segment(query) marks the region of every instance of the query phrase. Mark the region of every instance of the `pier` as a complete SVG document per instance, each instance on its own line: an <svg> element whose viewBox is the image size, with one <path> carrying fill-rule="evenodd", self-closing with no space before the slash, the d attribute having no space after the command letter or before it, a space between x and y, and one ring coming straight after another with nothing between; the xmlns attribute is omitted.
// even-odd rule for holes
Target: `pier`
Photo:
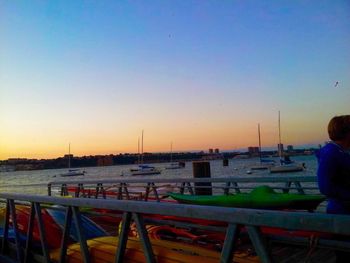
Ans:
<svg viewBox="0 0 350 263"><path fill-rule="evenodd" d="M114 251L110 256L113 262L130 262L130 252L137 246L144 262L169 262L162 258L160 243L150 238L147 232L149 225L170 226L187 229L195 229L217 233L221 233L224 237L222 245L206 256L208 262L306 262L333 262L337 251L350 251L350 216L340 215L331 215L316 211L311 213L306 211L281 211L188 205L164 201L164 195L159 190L166 186L171 186L174 191L193 194L197 182L210 182L213 194L227 194L248 191L257 185L266 184L281 192L296 192L305 194L317 192L316 177L285 176L287 177L203 178L169 179L133 179L68 181L70 180L51 182L47 185L47 195L0 193L0 199L6 207L3 226L3 235L1 241L0 262L96 262L92 250L92 241L87 239L83 224L82 217L89 214L116 217L120 223L119 232L117 225L113 225L109 234L114 237L107 243ZM49 249L47 240L50 234L46 228L43 218L43 212L48 206L65 212L65 216L60 246L54 250ZM28 229L24 238L20 236L17 213L20 206L29 206ZM72 227L77 234L76 248L80 251L78 261L71 261L70 251L72 245L69 239ZM309 233L309 235L283 235L265 230L270 228L282 231ZM170 251L181 258L194 258L199 255L192 255L178 249ZM35 226L38 230L40 245L35 247L32 245ZM137 231L138 238L132 238L128 234L131 228ZM200 220L218 222L218 225L202 224ZM178 221L173 218L186 218L197 222ZM14 233L10 239L10 228ZM162 241L165 245L169 241ZM65 198L69 195L74 198ZM100 211L109 211L104 214ZM242 244L244 238L246 244Z"/></svg>

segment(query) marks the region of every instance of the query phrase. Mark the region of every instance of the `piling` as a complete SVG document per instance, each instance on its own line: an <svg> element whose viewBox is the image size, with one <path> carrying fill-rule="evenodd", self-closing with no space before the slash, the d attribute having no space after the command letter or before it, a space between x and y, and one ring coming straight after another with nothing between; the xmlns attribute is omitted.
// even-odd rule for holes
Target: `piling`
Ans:
<svg viewBox="0 0 350 263"><path fill-rule="evenodd" d="M229 160L227 159L223 159L223 166L228 166L229 164Z"/></svg>
<svg viewBox="0 0 350 263"><path fill-rule="evenodd" d="M210 168L210 164L211 163L207 162L197 161L199 162L193 162L193 177L196 178L210 178L211 176ZM210 182L198 182L194 183L195 190L195 194L198 195L212 195L212 186Z"/></svg>

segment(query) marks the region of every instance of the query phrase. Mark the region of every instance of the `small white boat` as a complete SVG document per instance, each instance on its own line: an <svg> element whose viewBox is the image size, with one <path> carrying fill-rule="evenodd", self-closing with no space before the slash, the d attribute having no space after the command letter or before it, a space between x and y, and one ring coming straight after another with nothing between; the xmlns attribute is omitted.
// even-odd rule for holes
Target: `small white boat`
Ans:
<svg viewBox="0 0 350 263"><path fill-rule="evenodd" d="M132 176L141 175L153 175L160 174L161 172L161 170L153 166L147 164L143 164L143 138L144 132L142 129L141 146L141 156L140 155L140 144L138 139L138 150L139 160L139 164L137 168L132 168L131 167L130 172ZM140 156L141 158L140 160Z"/></svg>
<svg viewBox="0 0 350 263"><path fill-rule="evenodd" d="M70 169L65 173L63 173L59 175L63 177L68 176L78 176L85 175L86 172L84 171L79 170L81 169Z"/></svg>
<svg viewBox="0 0 350 263"><path fill-rule="evenodd" d="M305 168L303 164L289 164L287 165L283 165L270 167L270 173L278 173L295 172L299 172L304 170Z"/></svg>
<svg viewBox="0 0 350 263"><path fill-rule="evenodd" d="M257 163L259 164L252 165L248 167L252 170L265 170L269 169L274 166L276 165L273 163L265 163L267 164L261 163Z"/></svg>
<svg viewBox="0 0 350 263"><path fill-rule="evenodd" d="M78 176L85 175L86 172L84 171L79 170L81 169L71 169L71 163L70 159L71 159L70 147L70 143L69 142L69 146L68 163L68 171L64 173L60 174L60 176L65 177Z"/></svg>
<svg viewBox="0 0 350 263"><path fill-rule="evenodd" d="M171 145L170 149L171 147L170 158L170 164L164 168L168 170L176 169L180 169L184 168L184 165L181 165L178 161L177 163L172 162L172 143L171 141ZM184 164L183 161L182 164Z"/></svg>
<svg viewBox="0 0 350 263"><path fill-rule="evenodd" d="M175 169L181 169L185 167L182 165L179 164L181 163L169 163L171 164L167 166L164 168L168 170Z"/></svg>
<svg viewBox="0 0 350 263"><path fill-rule="evenodd" d="M278 113L278 118L279 138L279 142L278 151L280 159L280 165L276 166L270 167L270 173L279 173L298 172L302 171L305 169L305 165L304 163L300 164L301 163L295 163L294 161L290 160L289 156L285 156L285 157L284 161L282 158L283 154L281 146L282 145L281 141L281 137L280 118L280 110Z"/></svg>
<svg viewBox="0 0 350 263"><path fill-rule="evenodd" d="M139 168L132 168L130 169L131 175L135 176L136 175L153 175L160 174L161 172L161 170L153 166L151 166L146 164L142 164L137 167Z"/></svg>
<svg viewBox="0 0 350 263"><path fill-rule="evenodd" d="M258 129L259 147L259 158L260 162L256 164L249 166L250 170L264 170L268 169L273 166L275 165L275 161L270 159L264 159L262 158L261 147L261 143L260 128L260 124L258 124Z"/></svg>

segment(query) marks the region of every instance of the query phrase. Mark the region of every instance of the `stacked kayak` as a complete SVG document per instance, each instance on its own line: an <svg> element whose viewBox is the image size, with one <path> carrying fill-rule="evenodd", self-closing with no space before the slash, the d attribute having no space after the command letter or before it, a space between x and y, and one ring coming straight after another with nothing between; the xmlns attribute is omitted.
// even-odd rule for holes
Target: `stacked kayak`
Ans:
<svg viewBox="0 0 350 263"><path fill-rule="evenodd" d="M187 195L175 193L169 193L169 196L181 203L215 206L234 207L244 208L265 209L286 209L309 210L315 210L319 204L326 199L324 195L311 195L287 193L276 193L270 186L258 186L249 193L242 193L226 195Z"/></svg>
<svg viewBox="0 0 350 263"><path fill-rule="evenodd" d="M61 243L62 233L64 226L65 214L65 210L60 210L59 207L48 207L41 209L41 213L43 221L44 228L47 235L45 236L47 244L49 249L54 249L60 247ZM26 240L29 223L30 213L30 207L22 205L16 205L16 215L18 231L19 233L20 241L24 243ZM108 235L102 228L88 218L83 215L81 217L83 230L87 238L94 238ZM40 247L40 237L39 228L37 220L35 220L33 230L33 246ZM70 230L70 241L71 243L78 240L78 234L76 231L75 222L74 219ZM6 208L0 208L0 226L3 226L5 218L6 212ZM12 224L12 220L10 220L9 236L12 237L13 229ZM3 229L0 229L0 235L3 234Z"/></svg>
<svg viewBox="0 0 350 263"><path fill-rule="evenodd" d="M215 232L201 229L177 227L173 226L165 225L146 225L146 228L149 238L155 240L165 240L185 244L189 244L208 249L217 251L221 251L225 236L225 232ZM130 229L129 236L134 237L140 237L137 229L135 223L130 225Z"/></svg>
<svg viewBox="0 0 350 263"><path fill-rule="evenodd" d="M44 208L42 214L43 223L46 233L51 233L48 235L46 235L47 244L49 248L57 248L60 246L62 234L61 229L55 222L54 220ZM26 239L27 231L29 224L30 211L30 207L26 206L16 205L16 214L17 224L19 235L20 241L24 243ZM40 246L40 238L39 227L37 221L35 221L33 229L33 246ZM0 208L0 223L2 227L4 224L5 216L6 212L6 208ZM13 230L12 226L9 230L10 232L10 237ZM13 221L10 220L10 227ZM0 230L3 232L3 229Z"/></svg>
<svg viewBox="0 0 350 263"><path fill-rule="evenodd" d="M169 263L190 262L213 263L219 262L220 256L220 252L213 251L195 246L174 242L162 240L157 240L151 239L152 247L157 263ZM118 242L118 237L109 236L92 239L87 241L90 253L90 263L114 263ZM132 262L146 262L146 260L142 246L142 245L138 238L129 237L123 262L127 263ZM67 256L65 262L70 263L82 263L83 261L80 250L80 246L78 243L70 245L67 250ZM247 262L258 261L258 257L254 255L247 255L247 253L241 252L236 252L234 258L234 262ZM58 262L60 253L60 250L56 250L51 253L51 258L53 262Z"/></svg>

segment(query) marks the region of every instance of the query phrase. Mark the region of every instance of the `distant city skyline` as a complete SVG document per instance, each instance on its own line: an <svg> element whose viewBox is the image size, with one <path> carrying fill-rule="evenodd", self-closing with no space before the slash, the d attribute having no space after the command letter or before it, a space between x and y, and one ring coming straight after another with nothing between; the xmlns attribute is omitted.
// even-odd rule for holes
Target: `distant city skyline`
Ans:
<svg viewBox="0 0 350 263"><path fill-rule="evenodd" d="M222 151L258 146L257 126L260 122L262 148L278 148L278 110L281 114L282 144L296 147L304 145L319 145L328 140L327 125L332 116L349 114L350 78L350 1L329 1L167 1L162 0L140 1L38 1L29 1L1 1L0 9L0 160L11 158L55 158L68 153L68 144L71 143L71 153L77 156L102 154L137 153L138 141L144 129L144 152L168 152L172 141L174 151L205 150L218 148Z"/></svg>

